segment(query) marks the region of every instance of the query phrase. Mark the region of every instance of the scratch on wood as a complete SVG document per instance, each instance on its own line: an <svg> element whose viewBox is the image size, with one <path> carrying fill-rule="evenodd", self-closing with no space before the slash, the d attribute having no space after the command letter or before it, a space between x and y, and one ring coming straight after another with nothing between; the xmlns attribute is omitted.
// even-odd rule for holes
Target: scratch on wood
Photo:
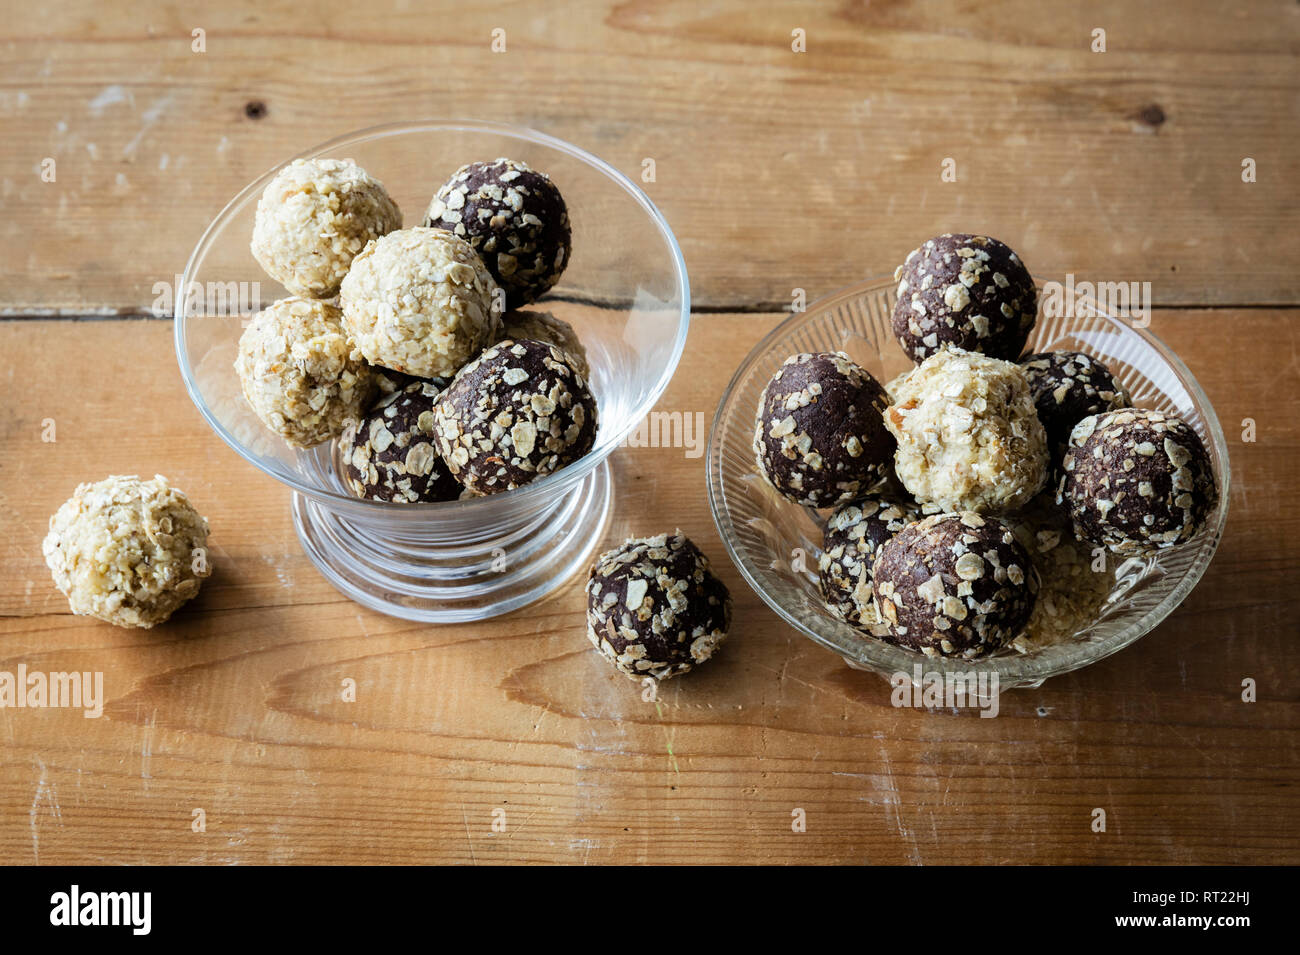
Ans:
<svg viewBox="0 0 1300 955"><path fill-rule="evenodd" d="M150 717L144 723L144 733L141 745L141 778L144 783L144 790L148 791L149 781L152 777L150 770L150 764L152 753L153 734L156 723L157 709L155 708Z"/></svg>
<svg viewBox="0 0 1300 955"><path fill-rule="evenodd" d="M56 788L49 782L47 767L39 757L34 757L39 772L39 776L29 814L29 823L31 832L34 861L39 865L39 818L42 814L41 809L43 803L48 803L49 809L46 814L61 822L61 813Z"/></svg>
<svg viewBox="0 0 1300 955"><path fill-rule="evenodd" d="M790 677L782 671L770 666L758 664L758 668L767 670L772 673L777 675L783 683L787 679L807 687L815 692L824 694L829 692L824 688L800 679L796 677Z"/></svg>
<svg viewBox="0 0 1300 955"><path fill-rule="evenodd" d="M467 817L464 805L462 803L462 817L469 850L471 854L471 864L476 865L476 858L468 825Z"/></svg>
<svg viewBox="0 0 1300 955"><path fill-rule="evenodd" d="M885 787L884 800L887 817L895 826L900 836L909 846L908 858L910 865L923 865L918 843L914 833L904 822L900 797L887 749L882 744L881 757L884 764L885 773L881 777Z"/></svg>
<svg viewBox="0 0 1300 955"><path fill-rule="evenodd" d="M656 710L660 720L660 725L664 732L666 743L667 754L672 763L674 773L680 775L678 763L673 751L672 744L672 736L667 725L663 723L662 709L658 700L656 699L655 704Z"/></svg>

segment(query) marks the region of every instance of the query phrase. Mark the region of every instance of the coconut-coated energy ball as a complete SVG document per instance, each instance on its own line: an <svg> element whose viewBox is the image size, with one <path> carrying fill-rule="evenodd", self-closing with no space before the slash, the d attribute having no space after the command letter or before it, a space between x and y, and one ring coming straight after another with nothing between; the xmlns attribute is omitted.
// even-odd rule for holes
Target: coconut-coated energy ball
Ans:
<svg viewBox="0 0 1300 955"><path fill-rule="evenodd" d="M494 310L498 287L476 253L467 243L444 230L419 227L391 232L368 245L355 259L341 286L340 301L346 328L366 361L421 378L449 377L499 335L500 317Z"/></svg>
<svg viewBox="0 0 1300 955"><path fill-rule="evenodd" d="M568 355L574 368L586 380L590 380L589 365L586 350L571 325L548 312L536 310L515 310L504 315L501 337L513 340L534 340L557 346Z"/></svg>
<svg viewBox="0 0 1300 955"><path fill-rule="evenodd" d="M434 409L446 383L439 380L414 382L387 395L358 422L350 423L338 440L345 481L355 495L365 499L403 503L448 501L458 499L463 488L451 475L441 458L433 435Z"/></svg>
<svg viewBox="0 0 1300 955"><path fill-rule="evenodd" d="M166 621L176 609L198 594L202 580L212 573L206 550L208 522L196 511L184 493L170 485L161 474L150 480L117 475L92 484L82 484L51 518L42 549L57 588L67 596L73 614L92 616L120 627L149 628Z"/></svg>
<svg viewBox="0 0 1300 955"><path fill-rule="evenodd" d="M889 399L884 389L871 374L850 360L844 353L804 353L788 358L766 386L759 400L753 447L760 473L788 500L815 507L831 507L860 496L887 476L896 443L885 427L882 415Z"/></svg>
<svg viewBox="0 0 1300 955"><path fill-rule="evenodd" d="M621 672L633 678L670 679L709 659L728 635L733 604L726 586L713 574L707 557L679 529L675 534L629 539L620 547L602 554L591 570L586 588L588 639Z"/></svg>
<svg viewBox="0 0 1300 955"><path fill-rule="evenodd" d="M1012 363L951 347L934 354L893 386L896 392L884 418L887 426L898 442L893 471L918 502L938 505L942 510L1005 514L1028 502L1046 484L1049 460L1045 434L1035 409L1024 370Z"/></svg>
<svg viewBox="0 0 1300 955"><path fill-rule="evenodd" d="M500 157L493 162L474 162L462 167L437 192L426 212L424 225L448 230L470 242L505 293L507 308L514 309L534 301L556 284L568 261L571 249L571 232L566 203L551 178L519 161Z"/></svg>
<svg viewBox="0 0 1300 955"><path fill-rule="evenodd" d="M473 494L484 495L515 489L577 461L593 448L597 430L597 402L565 352L550 344L529 340L505 340L485 349L480 356L460 370L434 409L434 432L441 455L451 473Z"/></svg>
<svg viewBox="0 0 1300 955"><path fill-rule="evenodd" d="M1063 454L1073 427L1085 417L1130 406L1130 397L1105 365L1096 359L1080 352L1058 351L1025 356L1019 363L1026 373L1039 418L1044 427L1053 458L1058 462Z"/></svg>
<svg viewBox="0 0 1300 955"><path fill-rule="evenodd" d="M1008 525L997 519L968 512L933 515L907 526L879 548L872 570L877 611L892 640L930 655L973 658L998 649L1013 640L1026 625L1033 610L1039 582L1029 556Z"/></svg>
<svg viewBox="0 0 1300 955"><path fill-rule="evenodd" d="M1085 418L1075 426L1063 461L1057 503L1067 505L1077 537L1121 554L1147 554L1188 541L1198 533L1218 501L1218 488L1209 456L1197 433L1179 417L1152 410L1125 409Z"/></svg>
<svg viewBox="0 0 1300 955"><path fill-rule="evenodd" d="M899 284L892 319L893 331L905 351L917 364L949 344L1013 362L1020 356L1037 316L1037 291L1030 274L1015 252L995 238L966 234L942 234L927 241L908 255L893 277Z"/></svg>
<svg viewBox="0 0 1300 955"><path fill-rule="evenodd" d="M402 214L381 183L351 160L301 159L290 163L269 183L258 202L250 251L265 270L295 295L328 299L336 295L354 257L372 240L402 227Z"/></svg>
<svg viewBox="0 0 1300 955"><path fill-rule="evenodd" d="M340 311L328 302L294 297L280 300L255 315L241 336L235 366L245 398L262 422L294 448L309 448L339 435L349 420L357 418L371 399L375 389L372 370L361 358L345 332Z"/></svg>
<svg viewBox="0 0 1300 955"><path fill-rule="evenodd" d="M919 509L909 501L875 494L840 506L829 518L824 529L822 554L819 560L819 578L823 593L831 609L848 622L872 630L878 621L874 608L871 568L878 549L905 526L919 518Z"/></svg>

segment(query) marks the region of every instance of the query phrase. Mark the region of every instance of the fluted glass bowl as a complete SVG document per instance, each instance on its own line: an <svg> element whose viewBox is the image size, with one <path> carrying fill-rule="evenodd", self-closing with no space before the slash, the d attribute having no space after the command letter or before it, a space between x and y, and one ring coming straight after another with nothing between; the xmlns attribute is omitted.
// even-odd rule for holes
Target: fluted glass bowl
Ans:
<svg viewBox="0 0 1300 955"><path fill-rule="evenodd" d="M1103 361L1130 392L1134 406L1175 413L1196 430L1209 453L1220 492L1219 503L1196 539L1150 557L1125 559L1118 565L1110 597L1092 622L1062 642L1025 654L1009 649L979 660L933 658L866 636L833 614L822 600L817 573L825 517L829 514L787 502L757 473L752 444L760 392L788 356L805 352L844 351L885 385L912 366L891 332L890 318L896 295L896 282L879 279L835 293L783 322L754 347L736 372L720 402L711 430L707 465L711 509L725 545L746 581L787 623L821 645L841 655L850 666L890 677L903 673L912 681L918 663L926 676L997 674L997 687L1036 686L1049 677L1074 670L1119 651L1151 631L1185 599L1209 565L1226 523L1229 495L1229 465L1225 438L1212 406L1186 366L1154 335L1106 312L1094 298L1080 298L1065 317L1039 317L1026 350L1034 352L1068 350L1084 352Z"/></svg>
<svg viewBox="0 0 1300 955"><path fill-rule="evenodd" d="M557 587L588 561L612 506L608 458L661 396L680 358L689 325L689 286L681 251L664 218L634 182L602 160L568 143L526 128L471 121L437 120L377 127L346 135L304 152L301 157L351 158L383 182L403 211L405 227L419 225L432 193L464 163L504 156L523 161L552 177L567 200L573 235L572 258L558 285L532 306L571 323L585 346L591 367L590 386L598 402L599 429L594 449L580 461L523 488L482 498L430 504L393 504L356 499L338 476L331 441L305 452L291 449L261 423L243 398L234 365L240 335L251 313L288 293L262 270L249 251L257 200L280 167L270 170L242 190L210 224L187 264L175 304L175 344L180 368L191 397L212 429L242 457L293 490L293 521L306 552L326 577L350 598L389 614L433 623L481 619L522 607Z"/></svg>

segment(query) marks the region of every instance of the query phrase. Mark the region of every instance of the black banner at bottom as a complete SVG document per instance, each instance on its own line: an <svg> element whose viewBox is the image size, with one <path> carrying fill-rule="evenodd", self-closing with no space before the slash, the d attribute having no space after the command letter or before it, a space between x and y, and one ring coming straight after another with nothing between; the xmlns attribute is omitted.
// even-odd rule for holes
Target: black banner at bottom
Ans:
<svg viewBox="0 0 1300 955"><path fill-rule="evenodd" d="M1186 939L1193 933L1230 944L1258 926L1280 927L1280 884L1295 874L1282 868L1083 868L959 867L836 869L625 869L614 872L571 871L544 876L526 869L436 871L416 868L14 868L5 869L0 915L11 940L36 934L131 943L155 939L212 942L241 940L336 943L446 928L486 932L489 945L513 934L554 945L573 927L582 935L607 925L615 932L681 925L724 919L729 943L776 927L839 934L855 925L874 939L885 933L922 939L928 931L993 941L1040 930L1059 935Z"/></svg>

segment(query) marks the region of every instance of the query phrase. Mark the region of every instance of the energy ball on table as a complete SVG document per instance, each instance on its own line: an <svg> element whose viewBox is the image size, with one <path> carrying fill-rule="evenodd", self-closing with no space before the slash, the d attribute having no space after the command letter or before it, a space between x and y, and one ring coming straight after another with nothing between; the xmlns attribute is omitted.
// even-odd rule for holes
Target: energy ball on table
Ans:
<svg viewBox="0 0 1300 955"><path fill-rule="evenodd" d="M401 503L446 501L458 499L462 487L450 474L440 456L433 436L434 408L445 386L445 382L427 381L413 383L386 396L358 422L350 423L339 439L345 481L354 494L360 498Z"/></svg>
<svg viewBox="0 0 1300 955"><path fill-rule="evenodd" d="M1036 412L1024 370L1012 363L950 346L927 359L896 385L896 391L884 421L898 443L894 471L907 490L921 503L934 504L947 511L1008 512L1028 502L1046 483L1049 460L1045 434Z"/></svg>
<svg viewBox="0 0 1300 955"><path fill-rule="evenodd" d="M1011 528L999 520L969 512L933 515L904 528L879 549L873 568L876 608L893 641L932 656L957 656L973 658L998 649L1015 639L1031 617L1039 581L1027 552L1016 539Z"/></svg>
<svg viewBox="0 0 1300 955"><path fill-rule="evenodd" d="M760 473L788 500L815 507L832 507L860 496L887 476L895 444L881 418L889 397L873 376L840 352L796 355L788 358L766 386L760 399L755 429L754 449Z"/></svg>
<svg viewBox="0 0 1300 955"><path fill-rule="evenodd" d="M367 361L420 378L449 377L499 335L500 318L493 310L498 287L473 249L464 241L446 231L421 227L396 231L375 240L356 257L341 287L340 299L345 325Z"/></svg>
<svg viewBox="0 0 1300 955"><path fill-rule="evenodd" d="M552 345L532 340L505 340L490 347L459 372L434 409L434 432L439 450L450 471L472 494L485 495L518 488L580 459L593 447L597 429L596 401L564 352Z"/></svg>
<svg viewBox="0 0 1300 955"><path fill-rule="evenodd" d="M499 158L492 162L475 162L462 167L438 191L425 214L424 225L448 230L469 241L506 294L506 307L514 309L532 302L556 284L567 263L571 249L571 232L566 203L551 178L514 159Z"/></svg>
<svg viewBox="0 0 1300 955"><path fill-rule="evenodd" d="M236 368L245 397L261 421L294 448L309 448L340 434L350 419L358 418L374 393L373 373L347 337L339 310L329 303L314 299L289 298L280 300L254 316L240 338Z"/></svg>
<svg viewBox="0 0 1300 955"><path fill-rule="evenodd" d="M503 318L502 338L514 340L529 339L557 346L568 355L575 370L586 380L590 379L587 354L585 349L571 325L547 312L532 310L517 310L506 314Z"/></svg>
<svg viewBox="0 0 1300 955"><path fill-rule="evenodd" d="M174 611L199 592L201 581L212 573L205 549L209 526L182 492L172 487L161 474L146 482L133 476L112 476L93 484L79 484L73 496L54 513L42 548L57 588L66 595L74 614L92 616L121 627L150 628L167 620Z"/></svg>
<svg viewBox="0 0 1300 955"><path fill-rule="evenodd" d="M873 496L840 506L832 515L824 528L823 548L819 563L819 574L822 591L831 609L851 624L874 631L879 623L873 603L871 566L878 549L905 526L919 518L918 509L912 503Z"/></svg>
<svg viewBox="0 0 1300 955"><path fill-rule="evenodd" d="M1027 374L1038 415L1044 427L1053 458L1059 462L1074 426L1086 416L1131 406L1129 395L1103 363L1082 353L1063 351L1034 354L1021 359L1019 363Z"/></svg>
<svg viewBox="0 0 1300 955"><path fill-rule="evenodd" d="M1037 290L1026 267L1008 246L991 237L965 234L943 234L929 240L910 253L904 263L896 269L894 279L899 282L897 299L892 315L893 330L905 352L918 364L948 344L1012 361L1020 356L1037 316Z"/></svg>
<svg viewBox="0 0 1300 955"><path fill-rule="evenodd" d="M631 539L615 550L602 554L590 571L587 589L588 639L620 671L633 678L651 677L660 681L682 674L710 658L727 636L731 620L732 603L726 586L711 572L708 558L678 530L675 534Z"/></svg>
<svg viewBox="0 0 1300 955"><path fill-rule="evenodd" d="M1063 462L1056 503L1068 505L1076 536L1120 554L1146 554L1187 541L1195 536L1218 501L1218 488L1209 457L1197 433L1181 419L1158 411L1127 409L1086 417L1074 427Z"/></svg>
<svg viewBox="0 0 1300 955"><path fill-rule="evenodd" d="M268 184L258 203L250 251L265 270L294 295L328 299L336 295L354 257L372 240L402 227L402 214L381 183L350 160L308 159L293 161Z"/></svg>

